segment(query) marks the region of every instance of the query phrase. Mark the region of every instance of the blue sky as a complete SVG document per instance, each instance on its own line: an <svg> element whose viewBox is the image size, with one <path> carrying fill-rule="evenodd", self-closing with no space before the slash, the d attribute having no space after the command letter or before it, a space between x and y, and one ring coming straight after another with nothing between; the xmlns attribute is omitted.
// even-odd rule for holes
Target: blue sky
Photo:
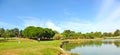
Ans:
<svg viewBox="0 0 120 55"><path fill-rule="evenodd" d="M23 29L28 26L36 26L52 28L54 30L58 30L56 31L62 32L64 30L69 29L78 32L89 32L93 31L110 32L117 30L115 29L120 29L120 0L0 0L0 27L3 28L10 29L16 27L20 28L18 29Z"/></svg>

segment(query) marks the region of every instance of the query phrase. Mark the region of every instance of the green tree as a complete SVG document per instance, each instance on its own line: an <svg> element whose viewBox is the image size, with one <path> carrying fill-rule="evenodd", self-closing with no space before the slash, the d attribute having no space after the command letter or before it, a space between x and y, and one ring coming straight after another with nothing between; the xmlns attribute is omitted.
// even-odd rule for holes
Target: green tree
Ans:
<svg viewBox="0 0 120 55"><path fill-rule="evenodd" d="M14 36L19 37L19 29L18 28L14 28L13 30L12 28L12 32L16 35Z"/></svg>
<svg viewBox="0 0 120 55"><path fill-rule="evenodd" d="M71 36L74 35L72 34L76 32L69 30L64 30L62 34L65 38L71 38Z"/></svg>
<svg viewBox="0 0 120 55"><path fill-rule="evenodd" d="M95 32L94 35L94 37L99 38L103 37L102 36L102 33L100 32Z"/></svg>
<svg viewBox="0 0 120 55"><path fill-rule="evenodd" d="M52 29L46 28L44 30L44 37L49 39L53 37L55 34L55 33Z"/></svg>
<svg viewBox="0 0 120 55"><path fill-rule="evenodd" d="M52 38L54 35L55 34L53 30L48 28L43 28L39 27L29 26L30 27L26 27L22 32L22 34L24 37L31 38L35 38L42 39L46 39L44 38L48 39Z"/></svg>
<svg viewBox="0 0 120 55"><path fill-rule="evenodd" d="M35 31L36 35L36 39L37 38L43 39L41 38L44 37L45 33L44 35L44 29L40 27L36 27L36 33Z"/></svg>
<svg viewBox="0 0 120 55"><path fill-rule="evenodd" d="M4 28L0 28L0 37L4 37L3 36L5 32Z"/></svg>
<svg viewBox="0 0 120 55"><path fill-rule="evenodd" d="M77 32L75 33L71 33L73 34L73 38L77 39L78 38L84 38L83 34L81 32Z"/></svg>
<svg viewBox="0 0 120 55"><path fill-rule="evenodd" d="M30 27L26 27L22 32L23 36L29 38L35 38L37 33L36 34L37 30L36 27L32 26L28 26Z"/></svg>
<svg viewBox="0 0 120 55"><path fill-rule="evenodd" d="M117 29L114 33L114 36L120 36L120 30Z"/></svg>
<svg viewBox="0 0 120 55"><path fill-rule="evenodd" d="M91 33L86 33L85 36L85 38L89 39L93 38L92 39L94 38Z"/></svg>
<svg viewBox="0 0 120 55"><path fill-rule="evenodd" d="M112 37L113 36L112 33L109 33L105 32L104 34L103 32L103 37Z"/></svg>
<svg viewBox="0 0 120 55"><path fill-rule="evenodd" d="M11 30L9 30L7 29L4 34L4 38L10 38L15 37L15 33Z"/></svg>

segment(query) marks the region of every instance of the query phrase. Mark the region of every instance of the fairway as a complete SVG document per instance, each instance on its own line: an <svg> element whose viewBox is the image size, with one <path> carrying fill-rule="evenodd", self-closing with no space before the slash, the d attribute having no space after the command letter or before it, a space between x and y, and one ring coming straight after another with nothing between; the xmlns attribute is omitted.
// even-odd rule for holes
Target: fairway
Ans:
<svg viewBox="0 0 120 55"><path fill-rule="evenodd" d="M28 40L30 39L26 40L22 40L21 38L21 43L20 44L16 41L18 40L14 40L10 41L12 40L5 42L0 42L0 55L57 55L61 52L62 54L62 52L59 48L59 44L62 42L59 40L55 41L57 40L52 41L54 40L48 41L40 41L40 42L33 40Z"/></svg>

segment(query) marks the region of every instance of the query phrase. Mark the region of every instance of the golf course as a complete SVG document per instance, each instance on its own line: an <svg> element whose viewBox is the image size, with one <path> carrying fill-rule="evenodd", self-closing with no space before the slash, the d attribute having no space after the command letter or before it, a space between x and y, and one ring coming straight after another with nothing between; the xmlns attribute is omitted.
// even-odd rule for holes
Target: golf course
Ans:
<svg viewBox="0 0 120 55"><path fill-rule="evenodd" d="M0 0L0 55L120 55L120 0Z"/></svg>
<svg viewBox="0 0 120 55"><path fill-rule="evenodd" d="M25 39L21 38L20 41L20 42L19 44L16 38L15 39L9 40L2 42L0 42L0 55L53 55L64 54L64 53L60 48L59 46L61 42L60 40L55 40L45 41L41 41L39 42L35 40ZM2 40L1 38L0 40Z"/></svg>

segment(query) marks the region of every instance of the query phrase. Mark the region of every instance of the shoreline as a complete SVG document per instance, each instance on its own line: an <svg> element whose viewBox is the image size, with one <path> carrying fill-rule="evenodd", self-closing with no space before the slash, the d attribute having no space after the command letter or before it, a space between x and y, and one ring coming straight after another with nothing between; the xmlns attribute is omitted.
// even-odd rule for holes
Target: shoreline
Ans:
<svg viewBox="0 0 120 55"><path fill-rule="evenodd" d="M63 44L67 42L78 41L85 41L98 40L103 40L105 38L98 38L94 39L70 39L62 40L59 46L59 48L62 52L63 53L59 52L61 53L57 55L71 55L72 53L67 52L60 46L65 45ZM79 55L79 54L78 53L78 55Z"/></svg>

